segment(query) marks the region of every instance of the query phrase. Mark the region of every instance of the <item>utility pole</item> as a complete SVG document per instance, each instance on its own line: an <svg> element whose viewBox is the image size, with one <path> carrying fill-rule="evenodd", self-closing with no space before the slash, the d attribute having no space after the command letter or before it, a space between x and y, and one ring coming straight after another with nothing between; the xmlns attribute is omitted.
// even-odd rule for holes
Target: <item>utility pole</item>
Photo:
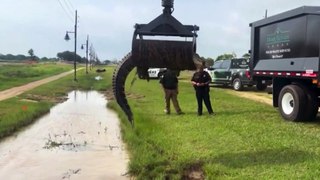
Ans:
<svg viewBox="0 0 320 180"><path fill-rule="evenodd" d="M76 74L76 61L77 55L76 57L77 53L76 55L77 51L77 9L75 12L75 21L74 30L73 32L71 31L67 31L64 39L67 41L71 39L70 38L68 34L68 33L74 33L74 81L77 81Z"/></svg>
<svg viewBox="0 0 320 180"><path fill-rule="evenodd" d="M75 48L74 53L75 51L74 56L74 81L77 81L76 74L76 59L77 55L76 57L77 53L77 9L75 12L75 20L74 33L75 37L73 38L75 38L75 42L74 47Z"/></svg>
<svg viewBox="0 0 320 180"><path fill-rule="evenodd" d="M89 35L87 35L86 46L86 74L88 74L88 45L89 39Z"/></svg>
<svg viewBox="0 0 320 180"><path fill-rule="evenodd" d="M86 44L82 44L81 47L81 49L84 49L83 45L87 46L86 47L86 74L88 74L88 49L89 35L87 35L87 37Z"/></svg>

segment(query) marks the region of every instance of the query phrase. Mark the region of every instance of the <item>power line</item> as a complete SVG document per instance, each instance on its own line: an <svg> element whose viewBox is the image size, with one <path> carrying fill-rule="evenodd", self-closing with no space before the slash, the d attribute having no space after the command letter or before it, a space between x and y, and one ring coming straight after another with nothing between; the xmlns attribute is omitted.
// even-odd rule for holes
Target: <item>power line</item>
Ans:
<svg viewBox="0 0 320 180"><path fill-rule="evenodd" d="M67 8L69 11L70 12L74 12L73 7L72 9L68 3L67 2L69 1L65 0L64 1L64 3Z"/></svg>
<svg viewBox="0 0 320 180"><path fill-rule="evenodd" d="M67 11L63 5L60 0L58 0L59 3L62 8L66 14L70 19L72 22L74 21L72 16L71 16L70 12Z"/></svg>
<svg viewBox="0 0 320 180"><path fill-rule="evenodd" d="M71 9L75 9L73 5L70 0L66 0L69 5L71 8Z"/></svg>

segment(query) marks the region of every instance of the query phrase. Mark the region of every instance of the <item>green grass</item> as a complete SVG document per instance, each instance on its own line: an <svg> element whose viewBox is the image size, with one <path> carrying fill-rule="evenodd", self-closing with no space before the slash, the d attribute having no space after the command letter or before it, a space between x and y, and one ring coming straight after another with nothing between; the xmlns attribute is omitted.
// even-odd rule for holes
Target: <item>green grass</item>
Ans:
<svg viewBox="0 0 320 180"><path fill-rule="evenodd" d="M40 86L21 95L4 101L0 101L0 139L14 133L23 127L35 121L36 119L49 111L51 107L61 100L62 97L66 96L69 91L78 89L81 90L105 90L111 86L111 81L109 80L111 76L113 69L112 67L107 67L105 73L101 73L99 74L94 71L90 71L87 76L84 69L78 71L77 76L78 81L76 82L73 81L73 74L47 84ZM102 76L103 80L98 81L94 79L97 76ZM25 101L25 99L32 100L34 101Z"/></svg>
<svg viewBox="0 0 320 180"><path fill-rule="evenodd" d="M14 64L0 66L0 83L0 91L6 89L14 87L28 83L34 81L58 74L72 69L72 65L60 64L51 63L48 63L44 64L18 64L12 65Z"/></svg>
<svg viewBox="0 0 320 180"><path fill-rule="evenodd" d="M164 106L163 92L157 80L148 81L137 80L131 88L127 86L128 92L135 95L130 97L139 97L144 96L144 98L130 98L129 102L134 113L135 127L131 127L116 104L112 102L109 106L120 112L124 137L131 155L129 171L139 179L179 179L187 177L191 171L201 172L206 179L317 179L320 175L320 130L319 123L304 124L300 123L292 123L284 121L273 107L228 94L223 89L215 88L211 89L211 99L216 116L209 116L207 112L199 118L196 113L197 106L193 88L188 81L191 77L182 75L180 81L179 103L182 109L186 114L181 116L175 114L167 115L163 112ZM131 76L127 82L131 82Z"/></svg>

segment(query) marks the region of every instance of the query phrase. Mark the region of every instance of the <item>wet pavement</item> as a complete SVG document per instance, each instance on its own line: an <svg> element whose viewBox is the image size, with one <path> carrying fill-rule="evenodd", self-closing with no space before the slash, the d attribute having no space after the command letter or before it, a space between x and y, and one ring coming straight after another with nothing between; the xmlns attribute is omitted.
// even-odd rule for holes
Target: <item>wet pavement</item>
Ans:
<svg viewBox="0 0 320 180"><path fill-rule="evenodd" d="M125 175L127 171L128 156L123 143L122 143L119 125L119 121L116 114L106 108L106 100L103 95L94 91L86 92L74 91L69 93L67 101L52 108L49 114L38 120L32 125L26 128L16 135L8 138L0 143L0 179L8 179L12 180L19 179L41 179L45 180L70 179L130 179Z"/></svg>

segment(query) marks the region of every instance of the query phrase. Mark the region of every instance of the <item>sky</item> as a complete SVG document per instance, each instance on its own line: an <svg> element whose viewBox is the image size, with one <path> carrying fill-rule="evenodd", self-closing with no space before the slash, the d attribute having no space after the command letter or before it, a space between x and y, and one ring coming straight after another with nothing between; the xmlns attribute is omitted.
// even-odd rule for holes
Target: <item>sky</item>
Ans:
<svg viewBox="0 0 320 180"><path fill-rule="evenodd" d="M78 33L77 53L81 56L85 56L85 50L80 49L81 44L85 44L87 36L89 34L89 46L93 46L100 60L121 60L127 53L131 51L131 44L134 28L134 23L147 24L162 13L161 0L43 0L0 0L0 54L19 54L28 55L28 50L32 48L36 56L40 57L56 57L58 52L69 51L74 51L74 34L70 34L70 41L65 41L64 38L66 31L74 31L75 20L75 9L78 13L78 25L77 29ZM197 53L204 57L216 58L219 55L226 53L234 53L239 57L248 52L250 44L250 32L249 23L262 19L265 15L266 9L269 17L270 16L302 6L320 6L320 0L265 0L261 1L253 0L175 0L173 16L185 25L196 25L200 27L197 40Z"/></svg>

